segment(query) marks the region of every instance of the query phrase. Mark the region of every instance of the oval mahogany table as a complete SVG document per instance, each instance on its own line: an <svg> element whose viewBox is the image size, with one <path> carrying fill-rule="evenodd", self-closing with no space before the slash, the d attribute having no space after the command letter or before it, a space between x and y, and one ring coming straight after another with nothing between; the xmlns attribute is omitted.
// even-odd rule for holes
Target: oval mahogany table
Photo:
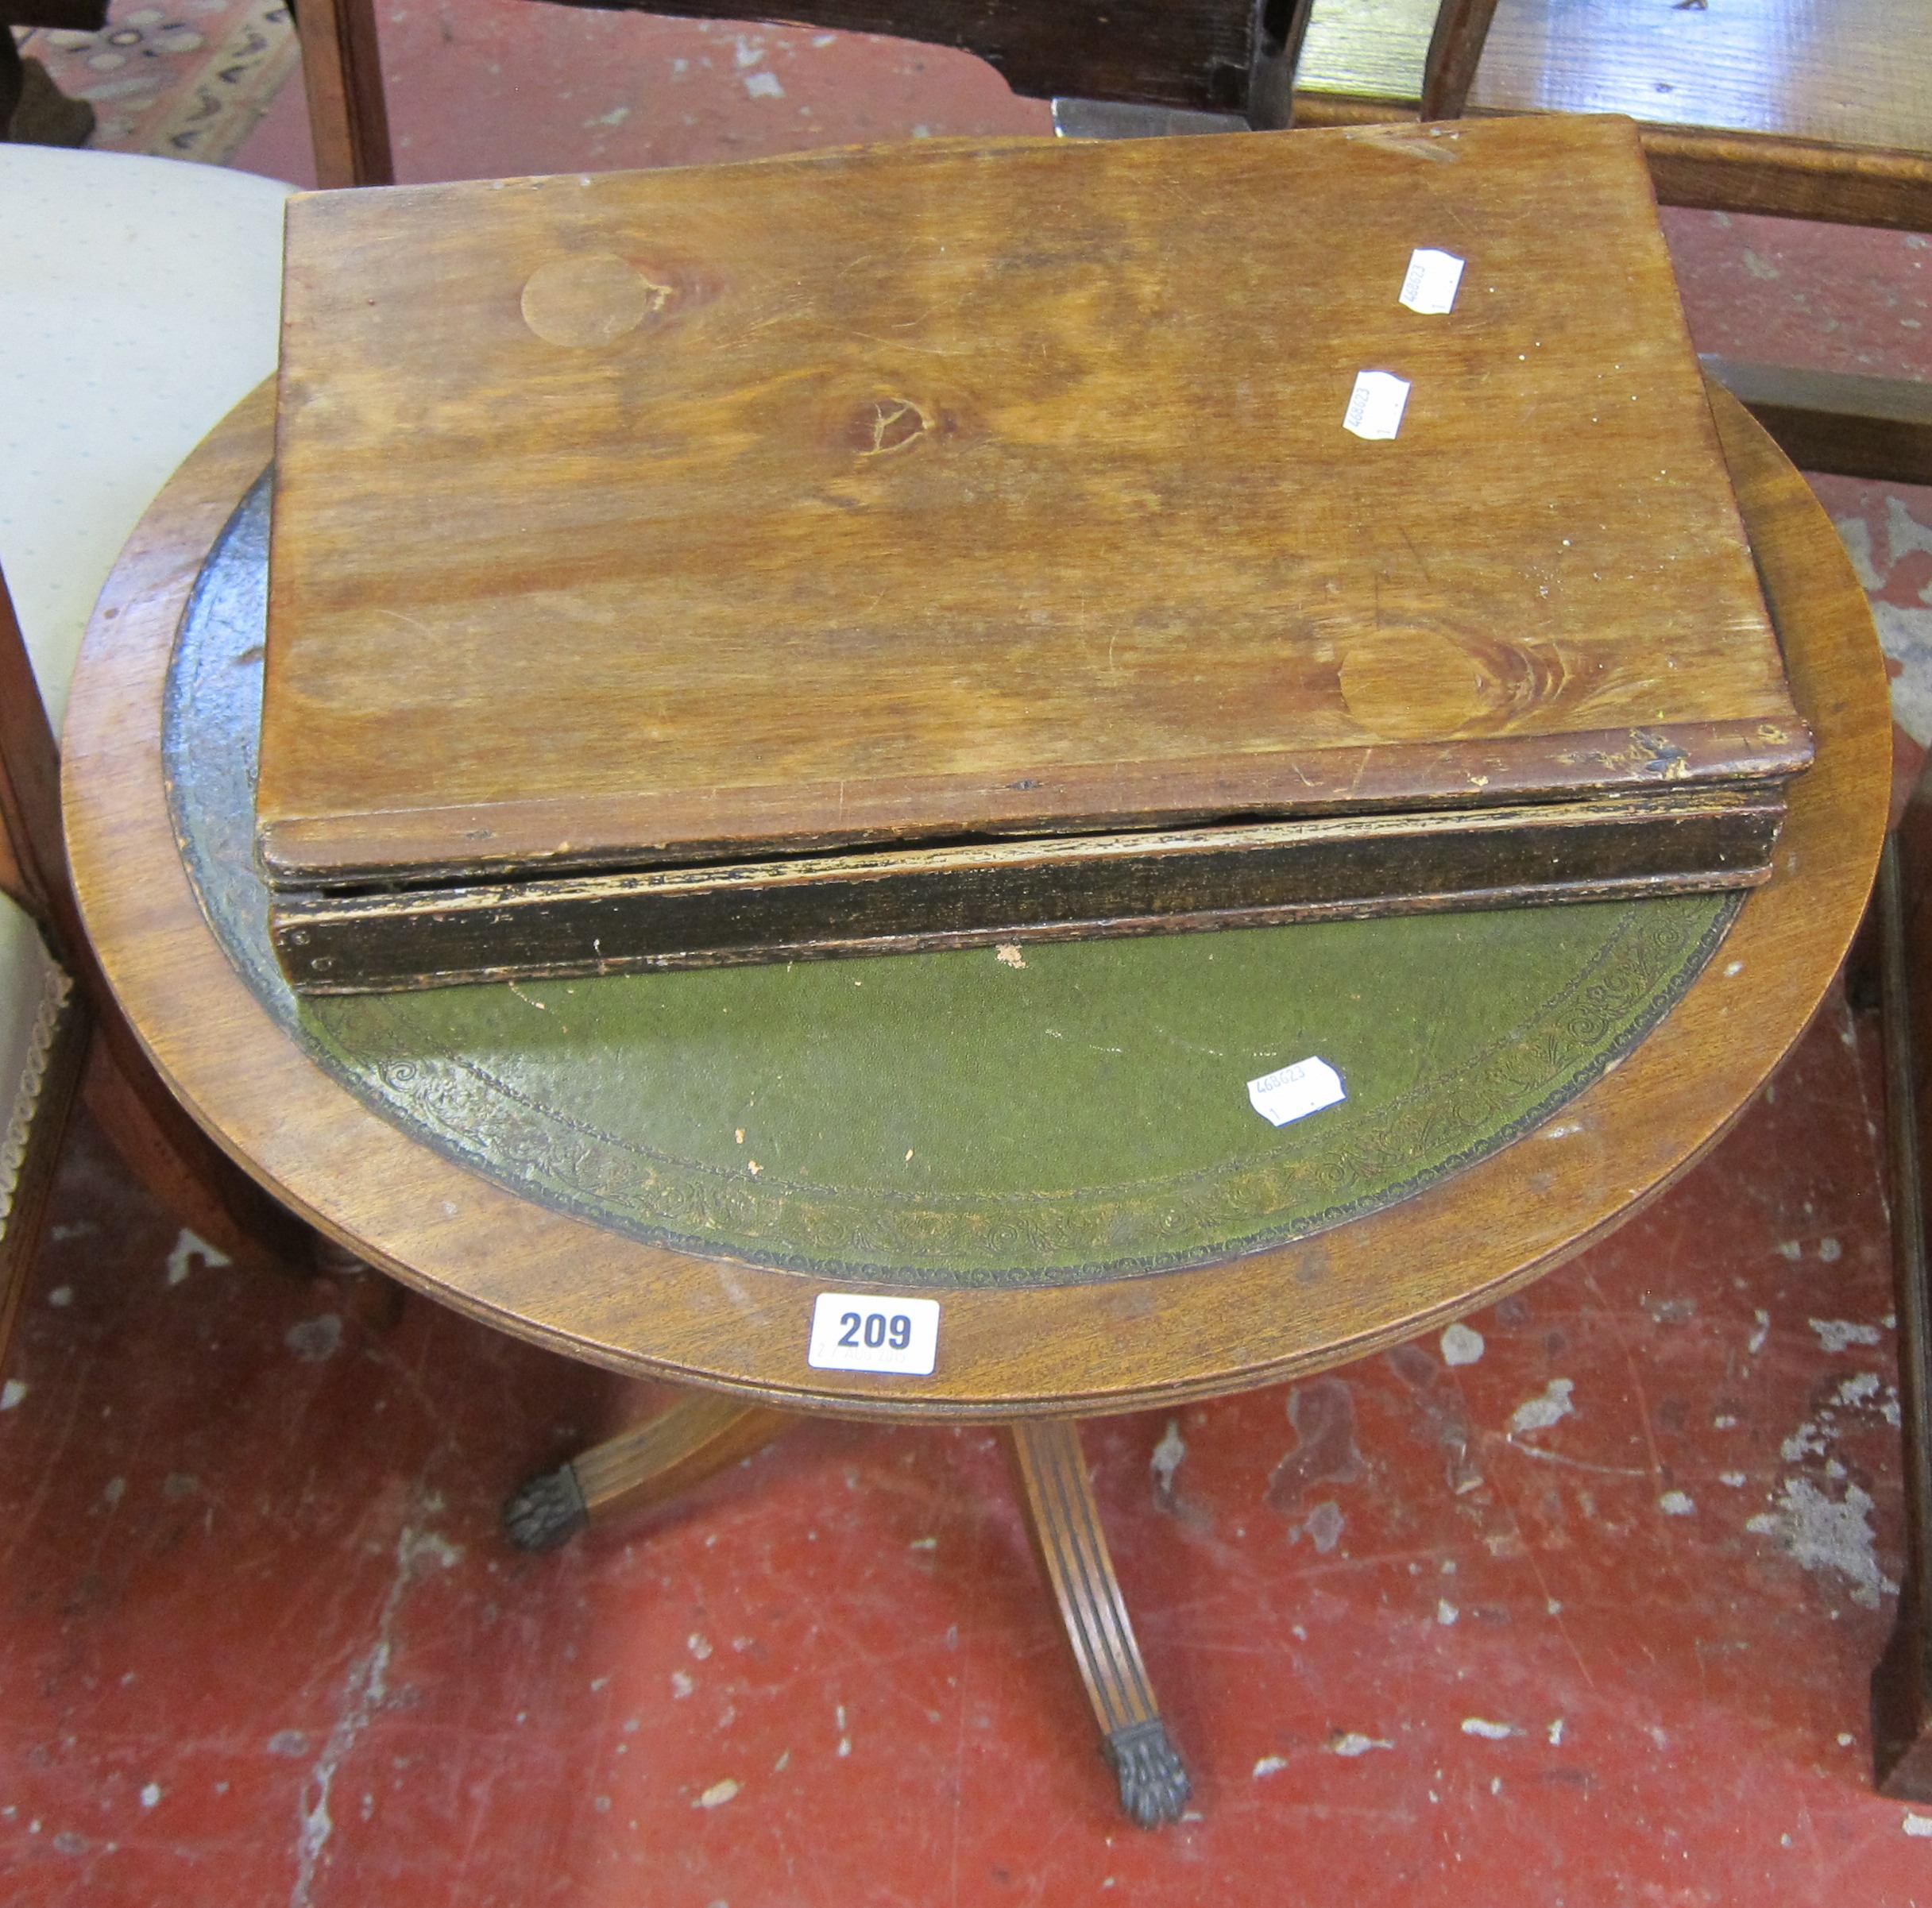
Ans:
<svg viewBox="0 0 1932 1908"><path fill-rule="evenodd" d="M1714 393L1721 436L1818 761L1793 786L1772 880L1753 893L1118 941L296 1002L268 960L249 812L272 415L266 388L242 404L183 467L141 523L100 600L74 682L65 736L64 794L75 886L107 975L166 1080L219 1143L278 1195L359 1256L442 1302L577 1358L706 1388L655 1423L538 1481L512 1504L512 1535L541 1546L613 1506L659 1501L769 1439L791 1412L1009 1420L1030 1520L1130 1812L1149 1823L1177 1815L1186 1794L1107 1562L1072 1419L1269 1383L1354 1359L1490 1303L1599 1238L1671 1183L1722 1135L1806 1027L1842 960L1869 892L1887 817L1891 745L1886 674L1865 601L1830 523L1799 476L1732 400ZM929 1377L815 1370L805 1362L813 1300L823 1291L941 1300L937 1363ZM1246 1105L1246 1080L1316 1052L1341 1068L1349 1099L1277 1132Z"/></svg>

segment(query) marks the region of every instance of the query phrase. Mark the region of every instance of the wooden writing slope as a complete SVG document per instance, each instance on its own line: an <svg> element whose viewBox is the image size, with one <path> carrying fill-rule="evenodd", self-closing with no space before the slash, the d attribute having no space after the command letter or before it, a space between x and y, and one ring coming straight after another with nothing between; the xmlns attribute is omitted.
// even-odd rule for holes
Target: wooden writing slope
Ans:
<svg viewBox="0 0 1932 1908"><path fill-rule="evenodd" d="M1787 778L1810 759L1726 477L1629 122L1555 119L1086 145L1008 140L831 152L738 166L301 196L291 203L258 821L279 952L296 986L318 991L1463 905L1752 884L1765 875ZM1393 436L1344 428L1363 371L1409 387ZM1447 311L1401 302L1419 248L1465 261Z"/></svg>

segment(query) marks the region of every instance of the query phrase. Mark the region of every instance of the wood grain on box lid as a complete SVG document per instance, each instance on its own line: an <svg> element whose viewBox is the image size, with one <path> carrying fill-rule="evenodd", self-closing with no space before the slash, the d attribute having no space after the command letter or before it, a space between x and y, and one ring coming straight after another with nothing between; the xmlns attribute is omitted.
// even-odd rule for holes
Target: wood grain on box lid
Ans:
<svg viewBox="0 0 1932 1908"><path fill-rule="evenodd" d="M1564 795L1673 782L1780 780L1809 759L1725 476L1631 126L1611 118L1089 145L1001 141L831 152L742 166L318 195L291 202L260 817L265 862L279 881L431 878L459 871L625 865L863 842ZM1412 387L1397 438L1366 443L1341 428L1355 373L1386 369ZM1416 246L1466 259L1455 311L1421 316L1397 303Z"/></svg>

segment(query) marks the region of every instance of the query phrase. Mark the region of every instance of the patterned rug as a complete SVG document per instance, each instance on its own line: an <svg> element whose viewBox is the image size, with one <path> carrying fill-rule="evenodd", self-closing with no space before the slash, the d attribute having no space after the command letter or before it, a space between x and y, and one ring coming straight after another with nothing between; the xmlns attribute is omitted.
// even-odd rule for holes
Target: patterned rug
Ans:
<svg viewBox="0 0 1932 1908"><path fill-rule="evenodd" d="M25 37L22 53L43 60L61 92L91 102L99 118L91 147L223 164L242 143L299 63L296 40L286 0L117 0L100 33L40 30Z"/></svg>

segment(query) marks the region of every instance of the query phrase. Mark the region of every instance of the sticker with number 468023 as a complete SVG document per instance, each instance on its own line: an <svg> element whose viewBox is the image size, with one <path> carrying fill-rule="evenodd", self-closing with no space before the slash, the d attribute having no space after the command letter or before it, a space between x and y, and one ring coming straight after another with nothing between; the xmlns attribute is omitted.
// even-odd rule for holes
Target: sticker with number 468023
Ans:
<svg viewBox="0 0 1932 1908"><path fill-rule="evenodd" d="M817 1298L807 1355L808 1364L813 1368L910 1375L929 1375L935 1367L940 1304L933 1300L821 1292Z"/></svg>

